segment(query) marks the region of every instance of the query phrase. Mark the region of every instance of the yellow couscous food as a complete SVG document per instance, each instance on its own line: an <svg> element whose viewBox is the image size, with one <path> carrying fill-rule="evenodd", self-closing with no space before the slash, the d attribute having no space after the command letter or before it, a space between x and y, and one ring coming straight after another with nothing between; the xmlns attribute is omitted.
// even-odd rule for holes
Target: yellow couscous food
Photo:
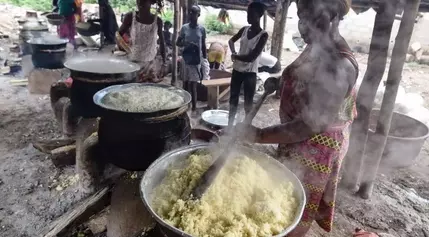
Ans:
<svg viewBox="0 0 429 237"><path fill-rule="evenodd" d="M170 169L167 175L160 185L154 190L152 205L156 213L168 223L195 237L247 237L272 236L280 233L293 222L298 205L298 201L293 195L293 184L285 180L274 177L254 160L244 156L231 159L220 172L212 184L200 200L187 200L192 189L211 163L211 156L207 154L193 154L186 161L185 167Z"/></svg>

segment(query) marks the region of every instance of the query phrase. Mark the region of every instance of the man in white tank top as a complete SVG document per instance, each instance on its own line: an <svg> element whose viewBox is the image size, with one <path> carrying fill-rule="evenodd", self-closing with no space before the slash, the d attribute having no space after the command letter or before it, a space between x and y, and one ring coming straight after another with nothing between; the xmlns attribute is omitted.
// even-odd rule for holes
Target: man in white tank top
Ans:
<svg viewBox="0 0 429 237"><path fill-rule="evenodd" d="M247 19L250 26L243 27L240 31L229 40L230 49L232 53L233 69L231 80L230 96L229 127L233 125L239 101L241 87L242 83L244 87L244 108L247 116L253 105L253 98L255 93L259 59L266 43L268 39L268 34L261 28L260 24L261 18L264 14L266 6L262 3L258 2L253 2L249 4L247 12ZM235 49L235 42L240 40L240 49L238 55Z"/></svg>

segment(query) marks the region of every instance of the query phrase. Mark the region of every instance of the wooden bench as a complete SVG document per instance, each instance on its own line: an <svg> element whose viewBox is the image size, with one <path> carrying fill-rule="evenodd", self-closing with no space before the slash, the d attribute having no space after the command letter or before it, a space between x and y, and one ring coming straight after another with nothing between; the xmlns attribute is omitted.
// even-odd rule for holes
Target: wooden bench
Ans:
<svg viewBox="0 0 429 237"><path fill-rule="evenodd" d="M227 78L223 78L212 80L204 80L202 81L202 85L206 86L208 90L208 97L207 101L208 103L208 107L211 109L218 109L219 104L219 100L223 98L225 95L229 93L230 89L231 78L229 77ZM228 86L225 90L221 91L218 89L222 86Z"/></svg>

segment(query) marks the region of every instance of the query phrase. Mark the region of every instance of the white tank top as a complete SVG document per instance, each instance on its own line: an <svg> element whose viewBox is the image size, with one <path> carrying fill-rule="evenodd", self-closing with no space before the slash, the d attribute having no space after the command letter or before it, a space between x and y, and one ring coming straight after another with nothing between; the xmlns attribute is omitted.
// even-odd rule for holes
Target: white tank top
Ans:
<svg viewBox="0 0 429 237"><path fill-rule="evenodd" d="M131 38L131 51L130 58L132 61L143 62L148 62L154 60L156 56L157 52L157 42L158 24L158 20L156 15L153 24L143 24L137 21L136 16L136 12L133 12L133 17L130 34Z"/></svg>
<svg viewBox="0 0 429 237"><path fill-rule="evenodd" d="M259 41L261 37L265 32L264 30L260 30L262 31L257 35L251 39L248 39L248 31L251 27L249 26L245 28L243 32L240 40L240 44L239 55L246 55L250 53L255 48ZM245 62L237 60L234 61L233 65L233 69L240 72L252 72L257 73L258 71L258 67L261 54L252 62Z"/></svg>

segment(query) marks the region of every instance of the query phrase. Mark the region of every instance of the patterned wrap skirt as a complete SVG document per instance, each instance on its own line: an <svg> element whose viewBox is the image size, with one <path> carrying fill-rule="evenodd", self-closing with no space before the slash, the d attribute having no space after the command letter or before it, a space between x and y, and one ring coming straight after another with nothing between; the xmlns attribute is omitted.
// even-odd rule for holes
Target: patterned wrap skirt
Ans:
<svg viewBox="0 0 429 237"><path fill-rule="evenodd" d="M336 194L342 161L346 154L349 143L350 123L341 127L333 128L323 133L315 135L311 138L305 141L293 144L280 144L278 150L278 159L295 173L301 181L306 192L307 202L302 219L298 226L289 236L304 236L308 231L315 220L321 228L328 232L332 231L333 225Z"/></svg>

